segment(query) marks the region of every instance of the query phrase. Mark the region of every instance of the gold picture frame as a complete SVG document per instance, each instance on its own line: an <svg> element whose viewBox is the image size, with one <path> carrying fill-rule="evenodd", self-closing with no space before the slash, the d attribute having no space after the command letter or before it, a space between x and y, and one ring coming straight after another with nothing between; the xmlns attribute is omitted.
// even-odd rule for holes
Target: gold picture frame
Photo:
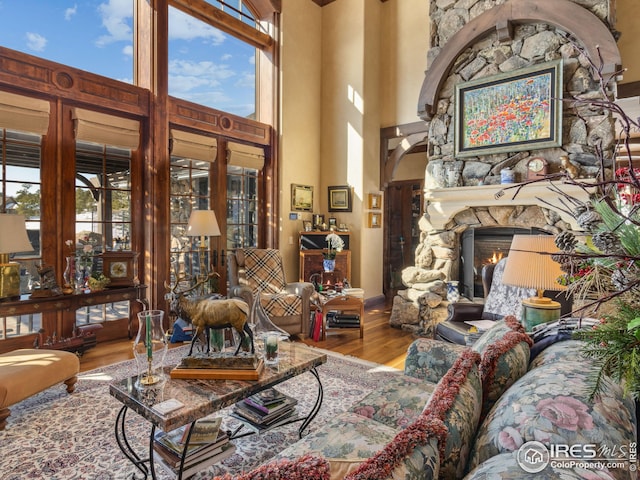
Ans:
<svg viewBox="0 0 640 480"><path fill-rule="evenodd" d="M291 209L295 211L305 211L309 212L313 211L313 186L302 185L296 184L291 184Z"/></svg>
<svg viewBox="0 0 640 480"><path fill-rule="evenodd" d="M328 186L328 212L352 212L352 192L351 186L345 185L343 186Z"/></svg>
<svg viewBox="0 0 640 480"><path fill-rule="evenodd" d="M369 212L368 215L368 227L371 228L379 228L381 227L382 219L381 213L373 212Z"/></svg>
<svg viewBox="0 0 640 480"><path fill-rule="evenodd" d="M381 208L382 200L382 196L381 194L369 193L368 196L368 207L369 209L378 210Z"/></svg>

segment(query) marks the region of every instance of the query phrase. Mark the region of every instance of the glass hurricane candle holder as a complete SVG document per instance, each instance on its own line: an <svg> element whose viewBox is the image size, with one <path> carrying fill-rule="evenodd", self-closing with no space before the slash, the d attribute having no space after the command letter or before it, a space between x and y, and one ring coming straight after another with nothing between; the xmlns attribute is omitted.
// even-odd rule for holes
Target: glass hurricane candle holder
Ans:
<svg viewBox="0 0 640 480"><path fill-rule="evenodd" d="M139 389L154 385L155 386L162 383L166 380L163 370L164 362L168 348L168 344L164 331L163 323L164 317L164 311L158 310L146 310L138 313L139 329L133 345L133 351L137 366L138 376L135 385Z"/></svg>

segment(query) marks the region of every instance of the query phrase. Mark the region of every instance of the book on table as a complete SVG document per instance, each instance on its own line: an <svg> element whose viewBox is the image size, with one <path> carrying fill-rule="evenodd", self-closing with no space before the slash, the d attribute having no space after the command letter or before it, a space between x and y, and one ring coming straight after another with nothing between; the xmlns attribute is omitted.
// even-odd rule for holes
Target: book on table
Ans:
<svg viewBox="0 0 640 480"><path fill-rule="evenodd" d="M259 426L269 426L274 422L292 414L295 410L297 403L297 399L284 395L282 399L274 400L272 404L268 399L265 406L255 395L235 404L234 411L237 415Z"/></svg>
<svg viewBox="0 0 640 480"><path fill-rule="evenodd" d="M182 478L187 478L202 470L203 470L212 465L220 462L231 456L236 450L236 446L230 442L225 443L227 444L222 445L217 453L206 456L200 457L200 459L188 465L185 463L182 470ZM177 467L173 467L167 463L158 451L154 449L154 463L160 466L168 473L177 478L179 471L179 463Z"/></svg>
<svg viewBox="0 0 640 480"><path fill-rule="evenodd" d="M187 425L169 432L158 431L154 437L154 449L157 454L162 457L165 463L172 468L178 468L184 451L189 429L194 428L186 451L184 466L185 468L212 456L218 455L230 441L227 433L219 429L220 419L213 418L196 421L195 426ZM195 438L195 441L190 441Z"/></svg>

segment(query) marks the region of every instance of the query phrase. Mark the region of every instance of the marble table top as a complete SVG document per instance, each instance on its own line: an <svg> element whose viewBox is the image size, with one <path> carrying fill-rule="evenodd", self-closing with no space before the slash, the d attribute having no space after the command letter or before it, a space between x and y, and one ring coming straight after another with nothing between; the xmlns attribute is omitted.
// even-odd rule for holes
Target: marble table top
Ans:
<svg viewBox="0 0 640 480"><path fill-rule="evenodd" d="M135 387L136 376L110 383L110 394L130 409L134 411L162 430L169 431L214 413L264 389L311 370L327 361L326 354L299 343L289 342L279 342L279 363L274 366L265 366L258 380L216 380L194 379L173 379L168 375L174 366L165 366L166 382L159 386L149 386L141 390ZM185 405L180 408L164 415L153 409L152 406L168 399L175 399ZM309 382L315 384L316 380L310 376Z"/></svg>

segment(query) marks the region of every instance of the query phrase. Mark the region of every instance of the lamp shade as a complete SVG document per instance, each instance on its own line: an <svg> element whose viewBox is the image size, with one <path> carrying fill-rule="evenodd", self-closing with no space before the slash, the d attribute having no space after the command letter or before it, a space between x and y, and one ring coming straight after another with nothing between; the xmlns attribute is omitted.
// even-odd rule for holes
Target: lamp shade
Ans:
<svg viewBox="0 0 640 480"><path fill-rule="evenodd" d="M221 233L214 211L210 210L193 210L191 213L188 224L186 236L220 236Z"/></svg>
<svg viewBox="0 0 640 480"><path fill-rule="evenodd" d="M0 254L6 254L20 252L29 252L34 250L28 238L24 215L10 214L0 214L0 246Z"/></svg>
<svg viewBox="0 0 640 480"><path fill-rule="evenodd" d="M567 288L556 281L563 274L559 263L555 262L550 255L558 251L555 244L553 235L514 235L510 249L502 280L504 284L512 285L525 288L533 288L541 292L545 290L563 290Z"/></svg>

